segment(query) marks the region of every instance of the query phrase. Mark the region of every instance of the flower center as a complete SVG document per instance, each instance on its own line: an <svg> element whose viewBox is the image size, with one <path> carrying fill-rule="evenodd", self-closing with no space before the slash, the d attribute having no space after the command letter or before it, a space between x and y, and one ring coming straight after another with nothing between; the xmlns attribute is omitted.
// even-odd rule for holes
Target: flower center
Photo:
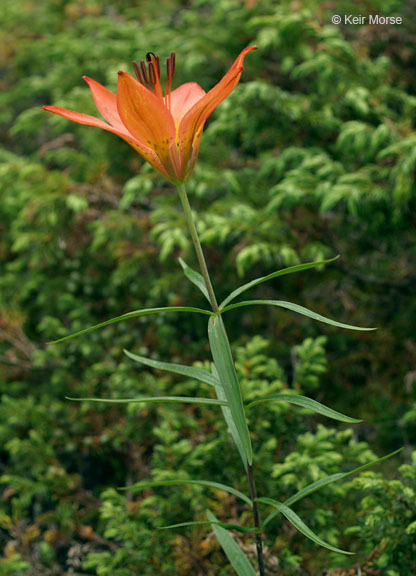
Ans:
<svg viewBox="0 0 416 576"><path fill-rule="evenodd" d="M175 52L171 52L171 56L167 58L166 65L166 76L165 93L164 97L161 85L160 64L160 58L152 52L148 52L146 55L146 60L141 60L139 65L135 60L133 63L133 67L137 78L140 83L155 94L159 98L163 101L166 107L170 110L171 108L171 97L172 81L175 71Z"/></svg>

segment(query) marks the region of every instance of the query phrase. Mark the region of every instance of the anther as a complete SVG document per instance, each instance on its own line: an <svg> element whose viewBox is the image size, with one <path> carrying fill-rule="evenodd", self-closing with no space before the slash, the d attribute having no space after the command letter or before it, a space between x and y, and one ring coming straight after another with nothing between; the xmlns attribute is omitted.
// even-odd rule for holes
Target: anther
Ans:
<svg viewBox="0 0 416 576"><path fill-rule="evenodd" d="M141 75L140 68L136 61L133 61L133 67L137 78L139 82L143 85L145 85L143 79Z"/></svg>
<svg viewBox="0 0 416 576"><path fill-rule="evenodd" d="M171 60L171 77L173 77L175 72L176 64L176 56L175 52L171 52L170 58Z"/></svg>
<svg viewBox="0 0 416 576"><path fill-rule="evenodd" d="M144 81L150 90L150 84L149 80L147 76L146 65L144 60L141 60L140 63L141 72L143 77Z"/></svg>
<svg viewBox="0 0 416 576"><path fill-rule="evenodd" d="M170 57L168 57L166 61L166 86L168 85L170 76Z"/></svg>

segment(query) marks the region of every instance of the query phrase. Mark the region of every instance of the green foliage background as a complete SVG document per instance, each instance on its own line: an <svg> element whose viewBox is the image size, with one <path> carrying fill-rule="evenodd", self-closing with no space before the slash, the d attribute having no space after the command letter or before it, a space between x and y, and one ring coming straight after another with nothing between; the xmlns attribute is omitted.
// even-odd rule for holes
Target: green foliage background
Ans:
<svg viewBox="0 0 416 576"><path fill-rule="evenodd" d="M222 481L246 491L238 457L216 408L200 407L79 405L64 400L65 395L115 397L148 394L196 394L200 384L135 366L122 353L123 348L159 359L190 364L209 361L205 319L184 316L154 317L114 325L61 345L47 346L48 341L136 308L181 304L204 305L198 292L184 281L177 257L196 265L176 193L123 142L112 135L47 114L40 106L50 104L95 114L95 105L81 77L87 75L115 90L118 69L131 70L131 62L151 50L165 57L174 49L177 55L176 85L195 79L206 91L216 83L243 47L257 43L259 49L247 57L242 82L208 121L197 166L188 187L219 299L241 283L286 265L341 254L342 258L325 269L289 276L255 288L256 296L291 300L342 322L380 327L376 333L346 333L284 312L256 309L230 312L226 319L246 400L290 388L366 421L352 431L282 404L261 405L250 412L259 493L280 499L327 474L348 470L403 445L402 455L358 479L330 486L296 505L296 511L323 539L355 551L356 557L341 558L304 540L280 517L274 521L266 538L268 575L338 575L359 565L363 574L399 576L416 573L416 460L412 448L416 432L415 323L415 109L415 4L410 0L369 0L361 6L349 1L197 0L2 0L0 32L0 363L0 485L0 575L199 576L230 576L233 572L206 526L159 533L158 526L204 517L206 507L228 521L250 523L250 513L229 494L210 493L199 487L157 489L130 495L115 489L148 478L201 478ZM331 15L344 13L402 15L402 26L332 26ZM248 555L255 555L251 538L240 539Z"/></svg>

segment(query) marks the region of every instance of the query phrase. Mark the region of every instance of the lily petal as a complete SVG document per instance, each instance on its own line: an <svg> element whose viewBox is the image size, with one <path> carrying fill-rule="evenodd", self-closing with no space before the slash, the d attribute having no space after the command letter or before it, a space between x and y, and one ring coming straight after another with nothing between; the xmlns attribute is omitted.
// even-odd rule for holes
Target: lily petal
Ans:
<svg viewBox="0 0 416 576"><path fill-rule="evenodd" d="M167 171L155 153L152 149L133 137L124 126L120 129L111 126L102 120L90 115L69 110L60 107L52 106L43 106L44 110L57 114L80 124L94 126L106 130L119 136L129 144L147 161L157 170L163 174L166 178L170 179Z"/></svg>
<svg viewBox="0 0 416 576"><path fill-rule="evenodd" d="M44 110L54 113L73 121L85 125L89 125L97 127L113 132L118 133L118 129L114 128L102 120L93 116L86 114L73 111L61 107L53 106L43 106ZM128 131L124 129L127 136Z"/></svg>
<svg viewBox="0 0 416 576"><path fill-rule="evenodd" d="M213 88L195 104L185 115L180 124L178 132L178 139L182 161L182 170L184 173L186 166L183 165L189 157L193 143L199 129L217 106L234 90L240 79L243 68L243 62L246 55L251 51L257 49L256 45L244 49L235 61L229 70L216 86ZM182 172L181 177L184 177Z"/></svg>
<svg viewBox="0 0 416 576"><path fill-rule="evenodd" d="M189 82L180 86L171 92L170 97L170 109L176 125L178 127L182 119L185 115L206 93L196 82Z"/></svg>
<svg viewBox="0 0 416 576"><path fill-rule="evenodd" d="M187 180L191 174L195 165L197 159L204 126L204 123L202 123L197 130L192 143L192 147L191 154L187 167L186 166L185 180Z"/></svg>
<svg viewBox="0 0 416 576"><path fill-rule="evenodd" d="M165 106L162 99L158 98L149 90L127 73L120 71L117 95L117 106L120 117L127 130L138 140L154 151L170 175L171 179L175 179L176 175L171 161L169 149L175 138L176 133L174 121L170 112Z"/></svg>
<svg viewBox="0 0 416 576"><path fill-rule="evenodd" d="M116 95L94 80L85 76L82 78L85 80L89 87L95 103L100 113L107 122L114 127L123 131L127 131L119 115L117 107L117 99Z"/></svg>

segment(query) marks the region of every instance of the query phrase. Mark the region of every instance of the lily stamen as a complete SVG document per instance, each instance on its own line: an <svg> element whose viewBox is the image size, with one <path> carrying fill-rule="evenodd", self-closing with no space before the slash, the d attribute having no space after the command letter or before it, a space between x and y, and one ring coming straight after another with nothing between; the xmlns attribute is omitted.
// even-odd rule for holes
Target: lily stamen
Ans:
<svg viewBox="0 0 416 576"><path fill-rule="evenodd" d="M147 86L144 81L141 74L140 68L137 62L135 61L132 63L136 76L138 80L142 85L147 87Z"/></svg>
<svg viewBox="0 0 416 576"><path fill-rule="evenodd" d="M169 98L171 86L170 76L171 72L170 73L171 67L171 61L170 57L168 57L166 63L166 74L165 95L165 105L170 111L170 103Z"/></svg>
<svg viewBox="0 0 416 576"><path fill-rule="evenodd" d="M166 62L167 76L165 88L165 104L170 111L171 108L171 93L172 81L175 70L175 58L176 60L175 52L171 52L170 58L168 57Z"/></svg>
<svg viewBox="0 0 416 576"><path fill-rule="evenodd" d="M141 60L140 63L141 72L146 86L150 91L151 89L151 85L147 75L146 64L144 60Z"/></svg>

